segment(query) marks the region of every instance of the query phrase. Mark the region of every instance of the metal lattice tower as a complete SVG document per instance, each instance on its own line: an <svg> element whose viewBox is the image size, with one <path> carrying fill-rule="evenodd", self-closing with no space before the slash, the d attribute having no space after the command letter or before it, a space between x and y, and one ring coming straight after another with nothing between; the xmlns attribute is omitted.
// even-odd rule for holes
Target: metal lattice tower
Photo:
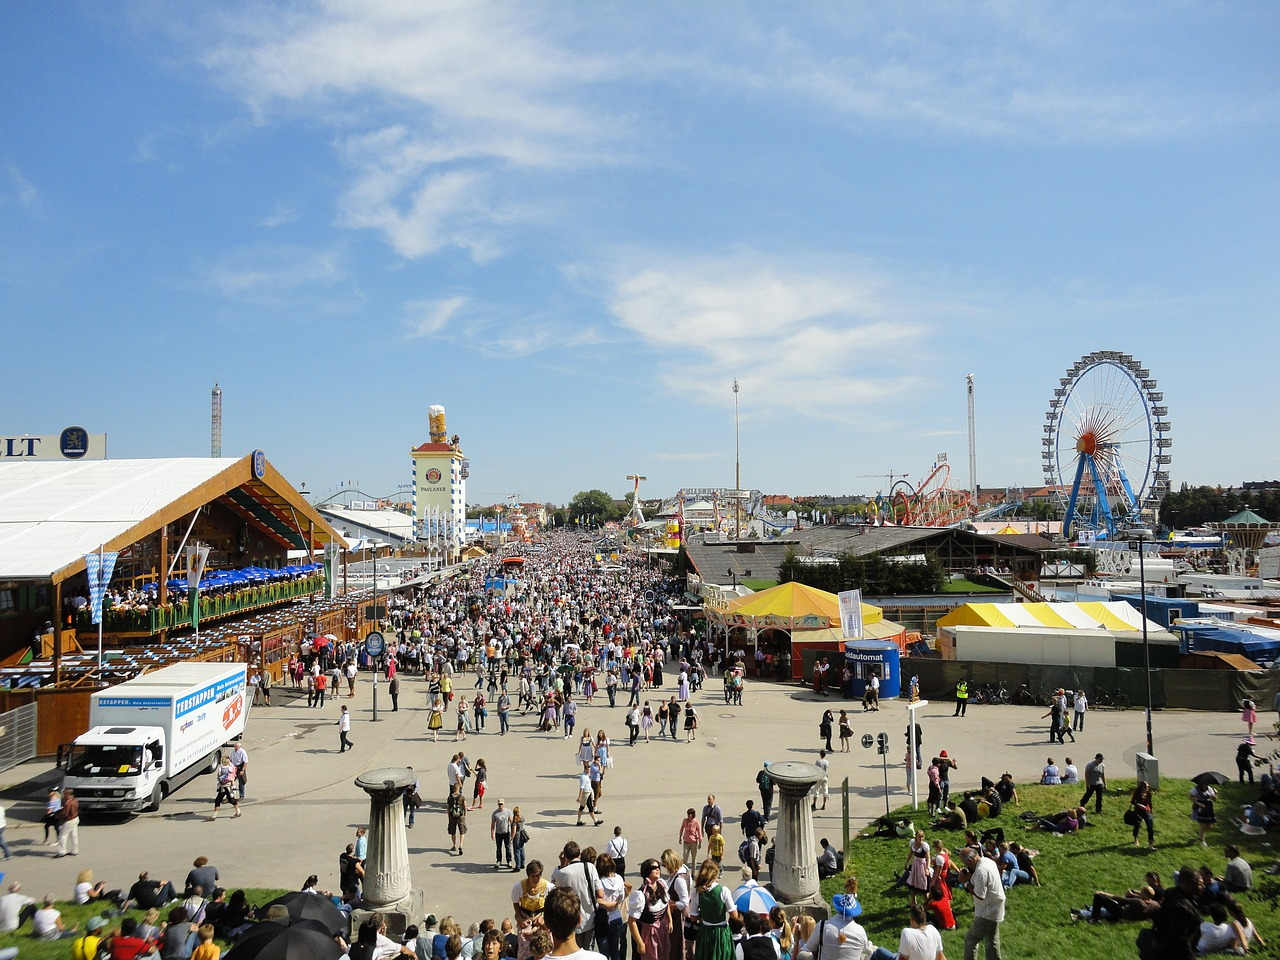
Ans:
<svg viewBox="0 0 1280 960"><path fill-rule="evenodd" d="M216 458L221 458L222 440L222 392L219 385L216 381L212 393L211 444L211 457Z"/></svg>
<svg viewBox="0 0 1280 960"><path fill-rule="evenodd" d="M978 497L976 469L976 442L975 409L974 374L966 375L967 389L968 421L969 491L973 508L976 513Z"/></svg>

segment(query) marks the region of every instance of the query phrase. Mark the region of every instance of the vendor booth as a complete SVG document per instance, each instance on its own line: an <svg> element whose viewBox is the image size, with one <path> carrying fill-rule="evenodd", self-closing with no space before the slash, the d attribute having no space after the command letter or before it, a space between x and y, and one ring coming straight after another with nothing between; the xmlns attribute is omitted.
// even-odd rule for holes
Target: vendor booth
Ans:
<svg viewBox="0 0 1280 960"><path fill-rule="evenodd" d="M734 600L721 610L708 609L708 615L722 631L727 650L740 648L746 650L749 672L782 680L807 678L815 658L828 659L834 666L842 661L846 640L841 631L838 596L801 584L790 582ZM884 618L881 608L862 603L863 639L890 641L896 648L907 642L906 628Z"/></svg>

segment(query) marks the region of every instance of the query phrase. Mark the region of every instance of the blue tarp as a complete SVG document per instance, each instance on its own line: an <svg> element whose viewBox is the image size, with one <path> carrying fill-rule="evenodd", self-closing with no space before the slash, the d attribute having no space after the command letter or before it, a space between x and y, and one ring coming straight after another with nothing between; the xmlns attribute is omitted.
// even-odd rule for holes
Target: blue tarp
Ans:
<svg viewBox="0 0 1280 960"><path fill-rule="evenodd" d="M1257 663L1270 663L1280 658L1280 639L1271 639L1249 631L1228 626L1192 625L1181 628L1176 625L1171 629L1180 631L1185 639L1184 648L1189 652L1212 652L1240 654Z"/></svg>

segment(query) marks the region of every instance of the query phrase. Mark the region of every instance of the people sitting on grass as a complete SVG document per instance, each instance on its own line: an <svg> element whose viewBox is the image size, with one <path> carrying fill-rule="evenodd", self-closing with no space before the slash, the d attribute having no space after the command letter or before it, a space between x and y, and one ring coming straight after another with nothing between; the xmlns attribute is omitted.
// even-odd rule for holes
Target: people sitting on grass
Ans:
<svg viewBox="0 0 1280 960"><path fill-rule="evenodd" d="M1048 757L1046 764L1042 770L1042 774L1040 780L1041 785L1048 785L1052 786L1061 785L1062 781L1061 771L1052 757Z"/></svg>
<svg viewBox="0 0 1280 960"><path fill-rule="evenodd" d="M1074 834L1084 827L1089 825L1085 808L1078 806L1040 819L1033 828L1061 834Z"/></svg>
<svg viewBox="0 0 1280 960"><path fill-rule="evenodd" d="M822 850L817 859L818 876L820 880L829 878L839 873L839 860L837 851L826 838L821 838L820 843Z"/></svg>
<svg viewBox="0 0 1280 960"><path fill-rule="evenodd" d="M1227 860L1223 878L1223 884L1225 889L1233 893L1238 893L1250 890L1253 886L1253 877L1252 868L1241 855L1238 847L1233 844L1227 844L1223 850Z"/></svg>
<svg viewBox="0 0 1280 960"><path fill-rule="evenodd" d="M87 869L82 871L77 875L77 879L74 889L73 902L80 905L100 900L106 899L107 891L107 886L105 881L94 882L92 870Z"/></svg>
<svg viewBox="0 0 1280 960"><path fill-rule="evenodd" d="M1071 911L1072 920L1083 920L1094 923L1106 922L1142 922L1153 919L1160 911L1162 891L1148 885L1128 891L1122 896L1103 891L1095 891L1090 908Z"/></svg>
<svg viewBox="0 0 1280 960"><path fill-rule="evenodd" d="M1018 797L1016 787L1011 773L1006 772L1001 775L1000 780L994 785L994 789L999 795L1005 804L1018 804Z"/></svg>
<svg viewBox="0 0 1280 960"><path fill-rule="evenodd" d="M1196 943L1196 952L1200 954L1225 953L1243 954L1248 952L1250 939L1254 939L1260 945L1265 946L1265 942L1259 937L1251 922L1247 920L1238 904L1234 904L1234 912L1222 903L1213 903L1209 908L1209 919L1200 922L1199 937Z"/></svg>
<svg viewBox="0 0 1280 960"><path fill-rule="evenodd" d="M955 801L948 801L945 808L939 816L934 826L940 829L963 830L967 829L969 822L967 817Z"/></svg>

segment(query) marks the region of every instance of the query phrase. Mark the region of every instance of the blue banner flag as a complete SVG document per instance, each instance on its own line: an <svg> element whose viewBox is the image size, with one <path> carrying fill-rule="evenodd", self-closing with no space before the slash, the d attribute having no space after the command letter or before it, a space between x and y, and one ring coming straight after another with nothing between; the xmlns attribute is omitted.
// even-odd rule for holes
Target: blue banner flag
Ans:
<svg viewBox="0 0 1280 960"><path fill-rule="evenodd" d="M85 554L86 570L90 594L91 622L99 625L102 621L102 603L106 588L110 581L118 555L117 551Z"/></svg>

